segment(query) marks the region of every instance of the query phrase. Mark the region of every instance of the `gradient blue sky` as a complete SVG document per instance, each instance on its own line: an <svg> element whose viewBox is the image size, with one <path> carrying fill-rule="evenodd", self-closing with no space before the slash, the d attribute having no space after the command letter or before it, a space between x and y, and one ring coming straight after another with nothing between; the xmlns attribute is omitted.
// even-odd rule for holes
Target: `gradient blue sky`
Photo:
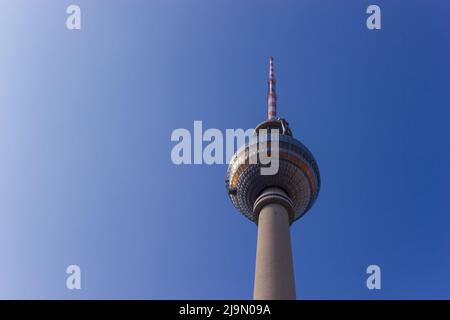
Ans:
<svg viewBox="0 0 450 320"><path fill-rule="evenodd" d="M322 176L322 188L314 208L291 228L298 299L450 298L450 58L450 4L446 1L87 1L14 1L0 0L0 298L52 298L247 299L252 297L257 228L235 211L225 192L226 165L174 166L170 160L171 132L178 127L192 130L194 120L202 120L205 128L251 128L266 117L267 60L270 54L275 57L280 116L288 118L295 136L308 146L318 161ZM366 287L366 266L377 263L382 269L382 291L369 291ZM82 9L82 31L66 30L66 7L74 2ZM377 3L382 9L382 31L369 31L366 27L366 7ZM82 268L82 290L67 291L65 268L72 263Z"/></svg>

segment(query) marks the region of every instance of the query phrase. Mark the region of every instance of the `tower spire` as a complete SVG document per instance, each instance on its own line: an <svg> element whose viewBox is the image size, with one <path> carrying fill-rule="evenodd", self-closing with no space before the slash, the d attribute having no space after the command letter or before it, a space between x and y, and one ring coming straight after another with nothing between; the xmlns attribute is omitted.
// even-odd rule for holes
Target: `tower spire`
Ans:
<svg viewBox="0 0 450 320"><path fill-rule="evenodd" d="M276 82L274 74L273 65L273 58L271 55L269 62L269 71L268 92L268 119L271 120L276 118L276 99L277 101L276 94Z"/></svg>

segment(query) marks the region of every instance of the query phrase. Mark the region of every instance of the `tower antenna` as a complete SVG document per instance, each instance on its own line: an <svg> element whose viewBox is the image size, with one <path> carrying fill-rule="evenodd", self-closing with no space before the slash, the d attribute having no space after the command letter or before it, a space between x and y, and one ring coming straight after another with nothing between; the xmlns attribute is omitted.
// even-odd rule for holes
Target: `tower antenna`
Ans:
<svg viewBox="0 0 450 320"><path fill-rule="evenodd" d="M267 99L268 107L268 120L272 120L276 118L276 103L277 99L276 94L276 83L273 66L273 58L271 55L269 62L269 72L268 91L268 95Z"/></svg>

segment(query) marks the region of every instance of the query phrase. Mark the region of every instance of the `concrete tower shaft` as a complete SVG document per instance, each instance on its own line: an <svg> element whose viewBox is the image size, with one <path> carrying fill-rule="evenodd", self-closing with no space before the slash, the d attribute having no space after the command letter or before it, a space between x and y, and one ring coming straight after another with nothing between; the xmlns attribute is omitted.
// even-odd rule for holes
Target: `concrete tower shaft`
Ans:
<svg viewBox="0 0 450 320"><path fill-rule="evenodd" d="M291 247L290 232L289 228L290 224L289 211L292 211L292 204L289 198L284 191L278 188L267 188L255 202L255 213L258 220L258 231L256 261L254 288L254 300L291 300L296 299L292 254Z"/></svg>

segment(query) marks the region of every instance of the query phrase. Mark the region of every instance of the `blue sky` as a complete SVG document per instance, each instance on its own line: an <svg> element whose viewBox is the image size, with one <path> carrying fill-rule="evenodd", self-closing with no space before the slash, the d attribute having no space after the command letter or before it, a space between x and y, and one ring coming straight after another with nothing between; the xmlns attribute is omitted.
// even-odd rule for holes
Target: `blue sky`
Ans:
<svg viewBox="0 0 450 320"><path fill-rule="evenodd" d="M225 192L226 165L173 165L170 158L172 130L179 128L192 130L194 120L202 120L204 128L250 128L266 118L267 57L275 56L279 115L288 119L296 137L309 147L318 161L323 183L315 207L291 227L297 294L299 299L339 299L450 298L450 126L450 59L450 5L444 1L148 1L39 1L0 1L0 298L29 298L248 299L252 297L257 228L235 211ZM82 8L82 30L69 32L65 26L67 5L75 3ZM372 263L381 266L382 290L370 292L366 287L366 267ZM65 269L70 263L82 267L82 290L67 290ZM371 31L366 28L366 9L371 3L381 6L382 30Z"/></svg>

